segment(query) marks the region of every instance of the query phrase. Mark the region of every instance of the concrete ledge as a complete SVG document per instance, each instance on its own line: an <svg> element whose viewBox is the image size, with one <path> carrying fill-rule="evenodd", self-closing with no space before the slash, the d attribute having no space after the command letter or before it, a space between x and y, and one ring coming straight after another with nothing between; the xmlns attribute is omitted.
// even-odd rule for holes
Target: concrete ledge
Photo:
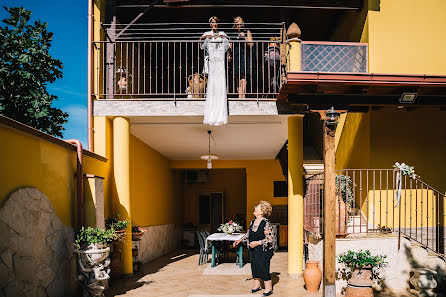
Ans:
<svg viewBox="0 0 446 297"><path fill-rule="evenodd" d="M159 101L149 100L105 100L95 100L93 104L93 112L94 116L203 116L205 101L177 101L177 102L166 100ZM275 101L228 101L229 111L229 115L279 115Z"/></svg>

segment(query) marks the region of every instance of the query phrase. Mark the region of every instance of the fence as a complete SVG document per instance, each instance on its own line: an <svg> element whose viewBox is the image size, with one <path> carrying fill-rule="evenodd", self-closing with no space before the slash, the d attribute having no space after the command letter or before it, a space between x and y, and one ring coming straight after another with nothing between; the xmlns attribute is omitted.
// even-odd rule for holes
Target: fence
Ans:
<svg viewBox="0 0 446 297"><path fill-rule="evenodd" d="M351 169L337 171L336 184L337 205L336 210L336 231L338 235L360 233L387 233L398 232L440 254L445 254L445 243L444 239L445 227L445 195L422 181L418 177L413 179L407 176L402 176L400 187L397 178L397 173L392 169ZM306 231L323 234L323 206L324 176L322 172L306 180L306 192L304 200L304 227Z"/></svg>

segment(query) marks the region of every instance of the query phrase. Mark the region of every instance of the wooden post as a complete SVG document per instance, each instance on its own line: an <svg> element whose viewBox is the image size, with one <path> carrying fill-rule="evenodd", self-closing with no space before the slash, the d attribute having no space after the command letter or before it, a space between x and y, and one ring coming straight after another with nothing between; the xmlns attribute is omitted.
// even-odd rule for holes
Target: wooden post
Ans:
<svg viewBox="0 0 446 297"><path fill-rule="evenodd" d="M323 249L323 297L335 297L336 295L335 277L336 253L336 213L335 164L335 142L334 131L332 131L324 125L324 210Z"/></svg>

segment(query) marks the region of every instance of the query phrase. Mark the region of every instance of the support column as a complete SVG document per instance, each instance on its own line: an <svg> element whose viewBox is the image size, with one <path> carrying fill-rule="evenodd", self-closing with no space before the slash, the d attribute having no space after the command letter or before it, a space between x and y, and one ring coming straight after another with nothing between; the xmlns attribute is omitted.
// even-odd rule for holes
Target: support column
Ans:
<svg viewBox="0 0 446 297"><path fill-rule="evenodd" d="M336 255L336 215L335 170L335 142L334 131L329 130L324 123L324 209L323 252L323 297L336 297L335 275Z"/></svg>
<svg viewBox="0 0 446 297"><path fill-rule="evenodd" d="M293 278L301 278L303 271L303 189L304 191L303 182L303 116L293 116L288 118L288 273Z"/></svg>
<svg viewBox="0 0 446 297"><path fill-rule="evenodd" d="M117 209L116 209L121 219L125 218L131 221L130 184L130 169L129 162L130 158L129 154L130 128L130 123L128 119L121 117L116 117L113 121L113 153L114 175L118 201ZM133 275L132 248L131 223L126 230L122 244L121 258L122 268L121 272L126 276Z"/></svg>

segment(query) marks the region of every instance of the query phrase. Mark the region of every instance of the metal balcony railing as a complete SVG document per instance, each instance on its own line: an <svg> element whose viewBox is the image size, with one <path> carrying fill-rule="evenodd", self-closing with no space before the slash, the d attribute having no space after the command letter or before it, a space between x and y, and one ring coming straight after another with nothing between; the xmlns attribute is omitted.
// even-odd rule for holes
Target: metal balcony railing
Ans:
<svg viewBox="0 0 446 297"><path fill-rule="evenodd" d="M351 169L337 171L336 186L337 205L336 210L336 231L338 235L343 235L359 233L390 233L395 232L421 244L434 252L445 255L445 205L446 201L445 194L426 184L418 178L413 179L407 176L403 176L399 188L395 170L391 169ZM306 191L304 199L304 229L309 232L323 234L323 221L324 173L312 176L306 180Z"/></svg>
<svg viewBox="0 0 446 297"><path fill-rule="evenodd" d="M206 53L201 47L203 41L199 39L203 33L211 30L206 23L152 23L150 24L135 24L125 30L126 24L120 24L120 29L110 25L104 25L105 41L97 41L93 43L94 75L95 79L93 94L98 99L148 99L171 100L205 100L207 81L205 70ZM229 23L221 23L219 29L229 36L231 46L224 60L228 100L275 100L282 85L286 81L287 61L287 45L284 37L285 27L283 23L248 23L244 25L252 32L253 42L248 42L237 38L238 32ZM301 71L339 72L367 72L367 45L355 43L309 42L302 42Z"/></svg>

